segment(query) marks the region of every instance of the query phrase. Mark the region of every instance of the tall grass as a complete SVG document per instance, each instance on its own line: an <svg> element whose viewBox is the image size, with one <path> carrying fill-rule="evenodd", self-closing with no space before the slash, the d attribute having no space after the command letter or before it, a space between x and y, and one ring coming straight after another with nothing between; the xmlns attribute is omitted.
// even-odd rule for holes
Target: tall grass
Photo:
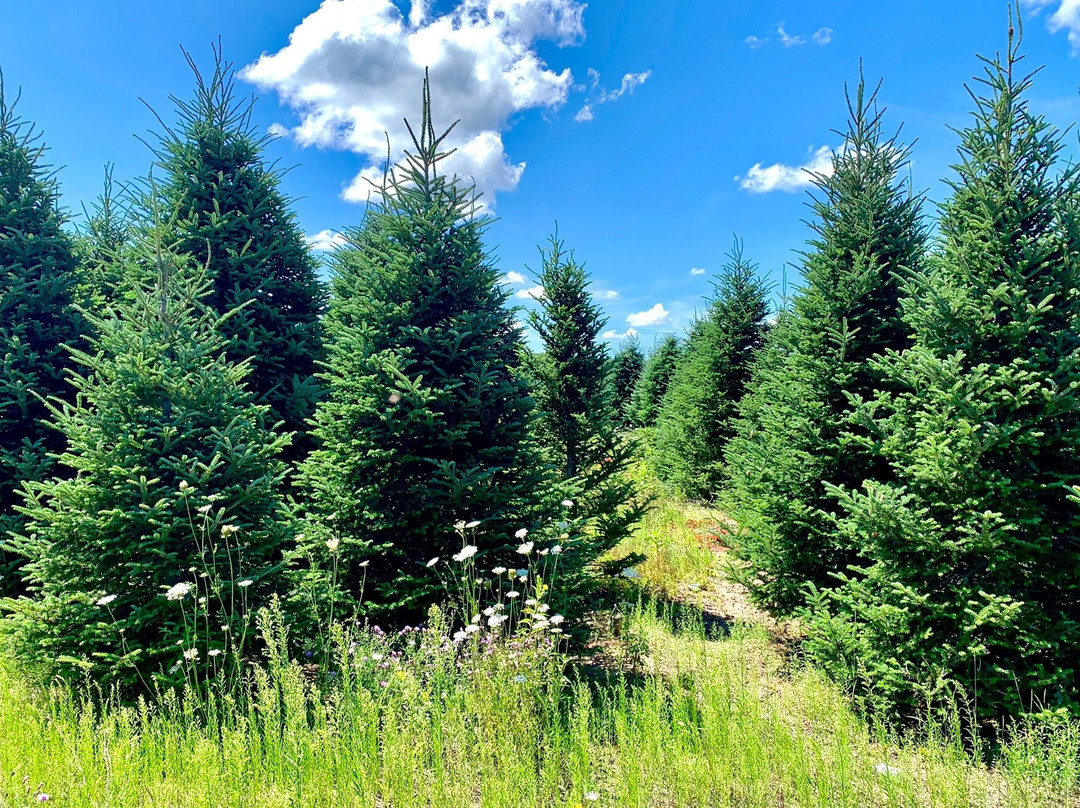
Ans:
<svg viewBox="0 0 1080 808"><path fill-rule="evenodd" d="M316 683L284 655L280 625L271 620L262 627L271 652L236 695L195 698L168 694L156 702L129 706L80 700L64 689L33 691L9 671L0 672L0 806L31 805L46 794L52 803L75 806L560 806L958 806L981 805L1057 806L1077 804L1077 734L1020 733L996 771L970 762L961 744L948 738L897 739L872 732L850 711L844 696L812 670L789 670L762 631L737 629L728 639L710 638L699 621L682 619L679 625L649 603L629 615L630 628L649 640L644 674L587 680L563 665L558 653L512 641L448 643L445 625L437 615L429 628L390 639L368 632L340 640L333 674Z"/></svg>

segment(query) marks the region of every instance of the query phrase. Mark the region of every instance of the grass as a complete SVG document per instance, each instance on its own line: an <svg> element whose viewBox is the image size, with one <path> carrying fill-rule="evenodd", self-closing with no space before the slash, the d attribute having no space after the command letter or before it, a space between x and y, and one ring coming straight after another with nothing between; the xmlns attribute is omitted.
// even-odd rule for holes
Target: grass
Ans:
<svg viewBox="0 0 1080 808"><path fill-rule="evenodd" d="M851 710L845 696L812 669L791 664L764 627L734 623L730 635L707 631L701 613L643 596L612 643L638 647L631 669L587 677L544 648L526 643L487 644L472 638L466 654L442 638L448 632L437 616L427 630L389 639L366 633L342 642L333 677L314 683L280 651L286 645L274 620L263 625L270 652L241 693L207 700L167 695L151 705L94 707L65 689L34 689L11 671L0 668L0 806L48 803L75 806L470 806L495 807L682 806L1063 806L1080 804L1079 737L1073 728L1027 728L1006 748L996 769L970 761L958 737L937 733L896 737L872 729ZM653 586L676 568L715 576L713 553L708 571L680 526L700 515L666 503L658 507L633 541L654 544L666 525L675 525L665 563L642 567Z"/></svg>

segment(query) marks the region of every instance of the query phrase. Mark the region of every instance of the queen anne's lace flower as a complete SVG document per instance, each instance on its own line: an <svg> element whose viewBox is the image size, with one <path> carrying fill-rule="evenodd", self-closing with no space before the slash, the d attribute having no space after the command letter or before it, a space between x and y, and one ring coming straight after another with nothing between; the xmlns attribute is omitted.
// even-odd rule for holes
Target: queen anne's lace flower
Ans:
<svg viewBox="0 0 1080 808"><path fill-rule="evenodd" d="M193 585L189 582L183 581L174 585L167 590L165 595L168 600L174 601L178 601L182 599L190 593Z"/></svg>

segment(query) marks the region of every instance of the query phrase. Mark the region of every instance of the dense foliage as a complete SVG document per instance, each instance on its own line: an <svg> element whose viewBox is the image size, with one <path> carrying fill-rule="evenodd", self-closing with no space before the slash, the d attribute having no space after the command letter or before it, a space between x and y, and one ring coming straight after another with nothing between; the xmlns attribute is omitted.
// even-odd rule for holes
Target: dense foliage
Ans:
<svg viewBox="0 0 1080 808"><path fill-rule="evenodd" d="M60 397L70 401L74 393L65 376L72 363L64 345L80 346L85 326L82 317L73 306L78 281L75 252L71 237L64 229L65 219L58 207L58 190L53 174L43 161L44 149L32 126L16 116L15 101L7 97L0 77L0 595L21 592L20 559L6 545L9 531L20 529L21 519L14 509L22 482L44 479L52 465L51 454L63 447L62 436L48 426L45 399Z"/></svg>
<svg viewBox="0 0 1080 808"><path fill-rule="evenodd" d="M749 379L753 357L764 341L768 308L765 285L757 276L755 265L743 258L740 248L737 244L720 275L715 294L708 302L707 310L692 324L686 344L662 401L653 448L653 461L660 478L687 498L708 499L718 494L724 477L723 452L734 431L734 416Z"/></svg>
<svg viewBox="0 0 1080 808"><path fill-rule="evenodd" d="M646 428L655 426L663 397L667 390L682 352L682 346L677 336L669 333L653 350L646 361L641 375L631 397L629 414L632 425L638 428Z"/></svg>
<svg viewBox="0 0 1080 808"><path fill-rule="evenodd" d="M622 344L613 358L612 380L614 400L621 424L626 427L632 426L630 414L631 401L634 390L643 373L645 358L639 339L635 333L623 338Z"/></svg>
<svg viewBox="0 0 1080 808"><path fill-rule="evenodd" d="M834 155L832 173L813 178L819 195L812 204L814 237L804 258L804 284L770 333L767 344L754 363L749 392L741 404L737 433L727 450L732 499L743 526L739 550L750 579L758 579L752 593L761 602L785 612L805 604L806 586L827 587L837 583L831 574L843 570L854 560L854 549L837 533L834 517L837 502L826 490L828 485L858 486L866 478L884 479L890 472L871 452L852 439L852 398L862 399L887 386L870 359L889 350L901 350L910 344L910 331L900 317L901 279L918 271L925 246L919 198L910 194L900 176L910 153L895 137L883 137L882 113L876 109L876 92L868 94L861 81L853 99L849 97L850 118L843 149Z"/></svg>

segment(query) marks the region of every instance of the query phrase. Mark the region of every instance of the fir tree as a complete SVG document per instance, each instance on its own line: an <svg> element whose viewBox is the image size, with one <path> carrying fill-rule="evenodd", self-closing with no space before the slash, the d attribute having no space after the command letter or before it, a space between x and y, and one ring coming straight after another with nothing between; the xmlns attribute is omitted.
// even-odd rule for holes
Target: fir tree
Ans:
<svg viewBox="0 0 1080 808"><path fill-rule="evenodd" d="M531 355L530 367L539 417L537 425L542 444L547 447L565 479L575 486L576 515L584 524L561 568L561 579L568 588L583 588L585 568L625 537L640 516L640 509L633 501L634 489L626 474L634 445L619 438L620 418L614 404L611 380L613 363L598 337L607 322L588 291L588 275L572 254L565 254L562 243L553 235L548 252L541 249L543 268L536 281L546 290L537 310L529 313L529 322L540 337L544 352Z"/></svg>
<svg viewBox="0 0 1080 808"><path fill-rule="evenodd" d="M952 196L941 213L941 251L925 281L915 283L902 311L915 336L914 347L873 364L887 379L887 389L861 411L872 445L896 477L892 482L869 481L860 489L835 489L847 514L839 527L865 558L841 587L815 601L810 650L876 698L910 713L954 686L966 695L977 718L1062 706L1078 710L1076 679L1080 661L1080 509L1067 496L1080 479L1077 449L1080 444L1080 211L1075 204L1080 183L1077 165L1064 161L1062 135L1027 107L1032 75L1019 72L1019 41L1011 33L1007 55L987 61L972 123L962 132Z"/></svg>
<svg viewBox="0 0 1080 808"><path fill-rule="evenodd" d="M243 308L222 322L230 359L236 363L251 357L253 370L248 381L260 401L271 406L272 420L282 420L284 431L297 433L286 458L297 459L309 449L307 418L312 417L320 389L313 376L323 355L321 314L325 305L325 290L317 276L317 267L280 187L281 173L264 161L263 150L270 136L259 134L251 120L252 101L236 99L233 68L216 50L214 72L205 80L189 55L187 59L196 77L196 95L190 102L173 97L179 121L177 128L167 128L157 149L157 166L162 172L159 209L176 212L173 235L180 251L207 266L215 288L209 301L220 314Z"/></svg>
<svg viewBox="0 0 1080 808"><path fill-rule="evenodd" d="M620 349L613 358L612 382L615 405L619 415L621 426L628 427L632 426L629 413L633 392L643 372L645 360L638 337L633 334L623 339Z"/></svg>
<svg viewBox="0 0 1080 808"><path fill-rule="evenodd" d="M631 396L630 415L631 424L638 428L646 428L655 426L663 397L667 390L681 354L682 347L676 335L668 335L654 350L646 362L641 376Z"/></svg>
<svg viewBox="0 0 1080 808"><path fill-rule="evenodd" d="M469 539L484 556L509 548L517 529L532 527L545 470L529 440L533 405L524 379L516 372L521 337L496 270L485 253L482 238L487 220L476 216L472 192L438 170L447 133L437 136L431 120L429 87L425 79L422 126L405 163L388 174L388 185L359 228L347 233L348 243L334 254L331 302L326 320L329 359L323 376L329 395L318 407L315 432L321 445L304 465L302 475L311 493L311 518L299 549L298 598L331 608L384 613L395 609L398 620L417 613L440 593L439 578L426 564L462 549L457 522L480 523ZM323 593L314 568L327 551L326 540L333 543L337 573L328 595Z"/></svg>
<svg viewBox="0 0 1080 808"><path fill-rule="evenodd" d="M766 288L756 275L756 266L742 257L741 248L737 243L720 277L715 296L709 301L707 310L691 327L685 349L662 401L653 450L653 464L660 478L688 498L707 499L717 494L723 477L723 453L725 445L734 433L734 419L749 378L752 361L765 336L767 315Z"/></svg>
<svg viewBox="0 0 1080 808"><path fill-rule="evenodd" d="M131 215L124 203L127 197L126 189L115 187L112 174L112 166L106 166L103 192L88 210L84 208L85 223L80 227L76 242L80 278L77 298L93 310L100 310L124 291L126 279L121 274L126 264L123 253L133 236Z"/></svg>
<svg viewBox="0 0 1080 808"><path fill-rule="evenodd" d="M23 481L43 479L52 463L49 454L63 449L63 437L47 425L47 409L41 398L58 397L71 400L73 391L65 376L72 363L63 345L80 346L86 323L72 306L77 282L76 261L72 241L63 228L65 218L59 209L56 180L43 160L45 150L32 126L17 117L14 103L6 97L0 75L0 595L21 592L20 559L5 547L9 531L20 529L21 519L13 509L18 501L17 491Z"/></svg>
<svg viewBox="0 0 1080 808"><path fill-rule="evenodd" d="M805 286L795 294L791 311L781 316L754 366L749 392L742 402L738 434L726 451L736 515L743 528L738 548L758 602L784 612L803 606L806 584L823 587L835 584L832 573L844 570L854 559L854 548L846 547L836 533L833 515L837 502L826 492L826 484L857 486L866 478L886 478L889 470L850 440L852 400L871 396L885 384L869 360L878 355L907 347L911 336L900 315L901 278L918 270L925 242L918 197L909 194L899 176L908 159L908 149L895 138L882 135L882 112L876 108L876 90L868 95L861 79L854 98L848 97L850 117L843 150L833 156L833 173L813 178L820 195L812 202L814 236L804 257Z"/></svg>
<svg viewBox="0 0 1080 808"><path fill-rule="evenodd" d="M52 416L68 444L58 463L69 476L28 484L21 510L27 526L12 544L27 560L25 571L31 596L2 601L15 653L29 666L77 679L88 673L103 683L117 683L128 693L160 683L195 681L222 668L234 672L251 633L253 611L280 587L274 572L291 535L279 489L285 468L276 456L288 439L268 432L266 406L256 405L244 384L250 364L233 364L225 357L219 315L205 303L213 289L200 270L156 246L143 244L132 258L143 262L141 277L157 272L156 281L133 284L131 300L113 303L100 315L87 314L96 334L88 351L73 351L82 371L72 379L79 396L75 404L52 403Z"/></svg>

